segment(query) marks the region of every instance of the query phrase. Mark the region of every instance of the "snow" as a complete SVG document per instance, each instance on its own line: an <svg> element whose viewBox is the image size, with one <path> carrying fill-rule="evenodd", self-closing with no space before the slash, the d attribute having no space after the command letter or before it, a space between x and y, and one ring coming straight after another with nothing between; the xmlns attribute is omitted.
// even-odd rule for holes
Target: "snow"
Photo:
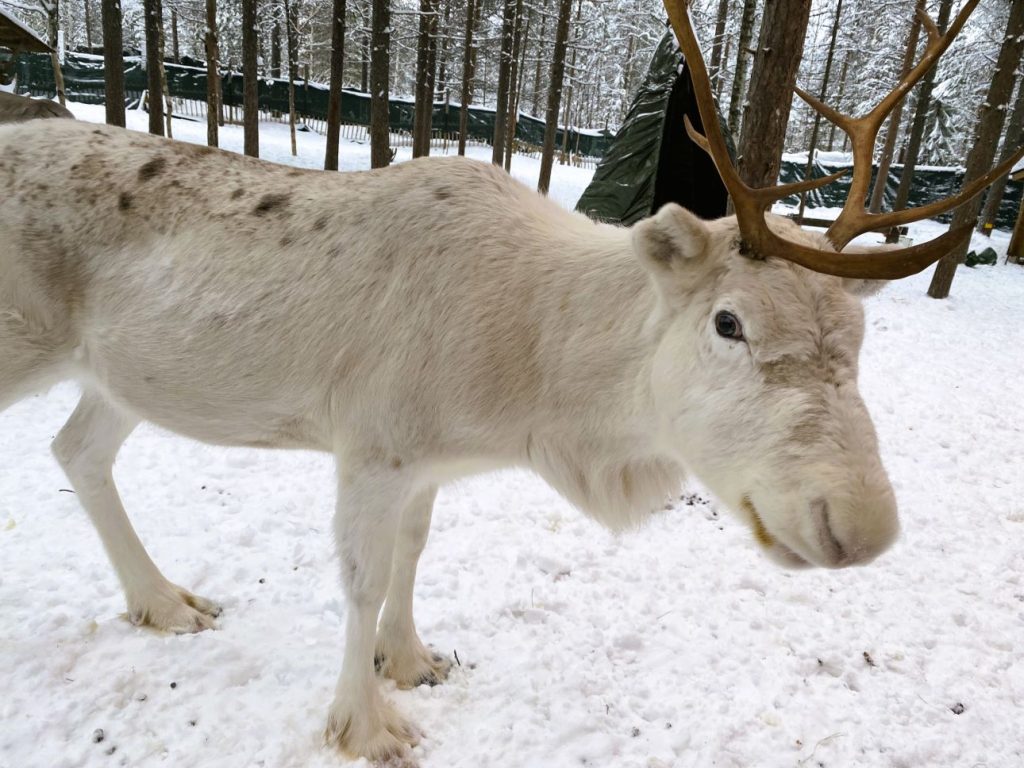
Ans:
<svg viewBox="0 0 1024 768"><path fill-rule="evenodd" d="M726 768L1024 766L1024 399L1019 396L1024 374L1024 269L1002 265L960 270L948 301L926 298L927 273L893 284L866 302L867 330L860 381L901 506L903 536L895 548L869 567L839 572L779 570L759 553L747 530L693 487L641 531L615 537L582 517L535 477L522 471L490 474L443 489L417 583L417 620L423 639L462 661L444 686L385 692L426 734L415 752L424 768L612 766L616 768ZM219 631L168 637L128 624L120 589L98 541L47 446L75 404L76 388L66 383L0 413L0 766L211 766L325 767L345 764L320 741L340 662L345 612L330 530L335 480L330 457L316 454L203 446L143 424L127 442L114 472L139 534L169 578L225 604ZM571 205L591 173L555 166L556 199ZM264 125L260 147L270 159L289 161L287 127ZM305 133L296 165L318 167L324 139ZM368 146L345 143L340 157L346 169L368 167ZM202 142L206 127L177 120L176 136ZM513 172L527 181L536 176L536 162L516 156ZM224 146L240 149L240 128L223 129ZM918 240L939 233L941 224L911 226ZM101 120L101 108L74 106L76 114ZM997 232L991 243L1004 254L1007 237ZM131 127L144 127L145 114L129 113Z"/></svg>

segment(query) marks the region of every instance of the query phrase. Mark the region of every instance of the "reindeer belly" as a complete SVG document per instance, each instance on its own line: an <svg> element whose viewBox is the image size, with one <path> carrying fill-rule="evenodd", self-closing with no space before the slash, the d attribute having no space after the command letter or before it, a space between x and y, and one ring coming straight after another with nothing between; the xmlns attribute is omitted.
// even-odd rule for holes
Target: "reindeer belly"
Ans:
<svg viewBox="0 0 1024 768"><path fill-rule="evenodd" d="M217 321L201 330L189 325L119 323L115 326L87 332L75 354L81 377L104 391L110 398L146 420L192 438L216 444L264 447L331 449L331 434L322 413L329 397L323 377L318 380L308 361L295 354L296 348L246 327L230 328L227 320L218 326Z"/></svg>

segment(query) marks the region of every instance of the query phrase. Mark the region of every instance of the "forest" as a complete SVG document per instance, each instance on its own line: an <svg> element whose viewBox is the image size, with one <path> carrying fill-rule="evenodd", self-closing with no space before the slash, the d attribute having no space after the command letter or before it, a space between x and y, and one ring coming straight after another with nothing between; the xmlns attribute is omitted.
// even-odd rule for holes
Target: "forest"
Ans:
<svg viewBox="0 0 1024 768"><path fill-rule="evenodd" d="M517 57L511 103L520 111L544 119L561 4L568 7L564 86L558 117L559 124L615 131L629 107L656 46L666 29L663 8L659 0L487 0L377 0L390 8L388 90L392 96L416 97L418 75L430 82L434 102L461 102L467 61L474 63L467 94L472 105L494 108L509 101L501 92L503 39L511 36ZM798 83L841 111L854 114L879 100L898 76L914 17L915 0L814 0L811 7ZM920 87L904 111L898 151L905 147L921 101L925 102L919 163L927 165L960 165L967 155L978 108L991 79L1012 4L1003 0L985 0L937 68L928 99ZM297 76L324 83L331 79L331 0L259 0L254 10L259 75L285 77L291 60ZM763 0L697 0L691 12L710 62L720 103L736 136L740 135L752 61L764 7ZM214 19L221 68L242 70L243 1L164 0L161 15L165 59L206 59L208 19ZM100 50L103 40L100 0L0 0L0 6L17 13L42 34L70 51ZM343 83L348 88L369 91L373 0L337 0L344 12ZM136 0L122 2L124 49L137 52L146 48L145 7ZM786 151L805 151L810 143L815 113L796 99L786 135ZM1019 138L1024 117L1024 99L1018 86L1006 128ZM849 149L843 133L828 125L817 144L825 151ZM952 0L925 4L939 22L957 10ZM430 40L428 61L418 60L425 34Z"/></svg>

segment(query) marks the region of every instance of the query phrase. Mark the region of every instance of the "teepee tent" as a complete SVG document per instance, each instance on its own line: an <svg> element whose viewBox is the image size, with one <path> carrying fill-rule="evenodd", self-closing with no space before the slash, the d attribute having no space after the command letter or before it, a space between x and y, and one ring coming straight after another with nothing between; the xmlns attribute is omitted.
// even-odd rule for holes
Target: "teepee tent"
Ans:
<svg viewBox="0 0 1024 768"><path fill-rule="evenodd" d="M727 193L711 160L686 134L683 117L687 115L697 131L703 131L688 70L672 32L668 30L655 51L647 75L634 100L620 129L595 172L594 177L577 204L577 210L597 220L628 226L653 213L666 202L675 202L706 219L717 218L726 214Z"/></svg>

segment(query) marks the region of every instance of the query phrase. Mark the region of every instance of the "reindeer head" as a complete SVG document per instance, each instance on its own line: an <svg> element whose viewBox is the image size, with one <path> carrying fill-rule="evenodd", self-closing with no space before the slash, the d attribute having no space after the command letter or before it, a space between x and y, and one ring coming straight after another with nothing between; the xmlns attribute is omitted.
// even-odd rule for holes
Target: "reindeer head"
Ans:
<svg viewBox="0 0 1024 768"><path fill-rule="evenodd" d="M652 392L666 439L681 459L726 505L742 513L763 545L783 563L837 567L870 561L888 547L898 532L895 498L879 456L875 431L857 387L858 358L865 328L860 300L854 293L864 283L818 273L783 259L756 260L740 254L740 229L734 216L707 224L673 204L633 229L634 248L651 273L660 298L659 319L662 331L652 370ZM809 248L827 246L820 236L804 232L789 221L771 217L772 230Z"/></svg>
<svg viewBox="0 0 1024 768"><path fill-rule="evenodd" d="M730 193L738 215L707 224L673 204L633 228L634 249L652 274L660 298L658 314L662 332L652 371L652 392L668 441L683 462L727 504L745 515L759 541L784 564L838 567L868 562L890 546L899 530L894 492L880 460L874 427L857 388L858 359L864 332L863 312L854 291L868 280L896 279L921 271L970 237L971 226L955 229L930 242L904 249L846 249L856 235L943 213L973 197L1020 159L1023 150L951 198L916 209L879 214L861 210L870 182L873 149L878 131L892 109L947 49L979 1L970 0L944 35L923 11L918 12L929 38L924 56L878 106L860 118L840 114L798 89L798 94L850 135L854 150L854 173L843 213L824 235L807 233L792 223L765 213L776 200L830 183L840 175L776 187L752 189L739 178L720 133L699 134L687 120L686 131L711 156ZM705 126L719 124L703 59L683 0L666 0L665 4L694 81L694 94Z"/></svg>

